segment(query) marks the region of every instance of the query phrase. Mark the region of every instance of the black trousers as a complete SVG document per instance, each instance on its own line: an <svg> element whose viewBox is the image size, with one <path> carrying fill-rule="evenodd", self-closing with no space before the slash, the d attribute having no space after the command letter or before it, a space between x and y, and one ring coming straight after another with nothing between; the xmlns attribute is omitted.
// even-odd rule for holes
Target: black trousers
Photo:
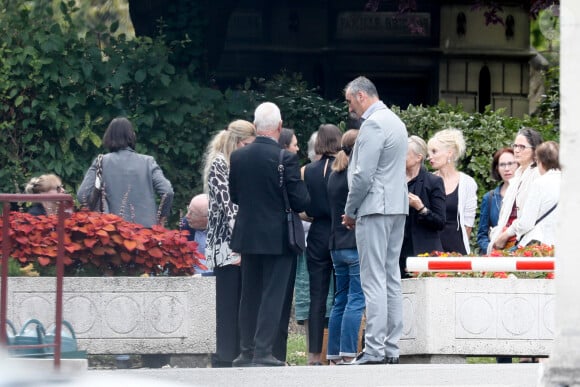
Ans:
<svg viewBox="0 0 580 387"><path fill-rule="evenodd" d="M224 367L231 366L231 362L239 355L240 351L239 325L238 323L241 288L241 270L240 266L232 265L221 266L214 269L216 280L216 354L213 359L214 367Z"/></svg>
<svg viewBox="0 0 580 387"><path fill-rule="evenodd" d="M245 353L253 352L255 357L262 357L272 355L275 343L279 338L285 307L288 292L289 282L293 276L292 270L296 257L290 253L286 255L265 255L243 254L241 267L242 275L242 285L239 318L241 351Z"/></svg>
<svg viewBox="0 0 580 387"><path fill-rule="evenodd" d="M322 352L323 337L326 324L326 303L328 295L330 282L332 276L333 264L329 249L330 229L330 222L314 220L308 233L307 251L307 266L309 274L310 298L310 303L308 329L308 345L310 353L318 353Z"/></svg>
<svg viewBox="0 0 580 387"><path fill-rule="evenodd" d="M296 275L297 261L298 257L294 257L290 275L290 279L288 282L287 292L285 297L278 335L274 343L272 352L273 356L282 361L286 361L287 353L287 344L289 324L291 314L293 297L294 295L294 288Z"/></svg>

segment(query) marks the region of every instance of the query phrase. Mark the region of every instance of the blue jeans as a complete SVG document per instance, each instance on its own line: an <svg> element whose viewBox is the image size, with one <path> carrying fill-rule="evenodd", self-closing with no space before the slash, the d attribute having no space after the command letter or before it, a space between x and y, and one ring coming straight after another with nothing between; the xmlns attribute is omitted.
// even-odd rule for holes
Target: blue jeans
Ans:
<svg viewBox="0 0 580 387"><path fill-rule="evenodd" d="M340 249L330 251L335 271L336 283L335 298L328 326L328 339L327 358L331 360L346 357L352 357L356 356L358 344L358 334L365 305L365 298L361 287L359 257L356 249Z"/></svg>

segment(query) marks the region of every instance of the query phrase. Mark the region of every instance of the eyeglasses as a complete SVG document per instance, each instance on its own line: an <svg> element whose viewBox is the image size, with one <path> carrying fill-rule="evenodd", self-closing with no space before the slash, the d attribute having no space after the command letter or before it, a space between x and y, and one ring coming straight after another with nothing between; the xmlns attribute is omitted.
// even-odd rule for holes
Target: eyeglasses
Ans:
<svg viewBox="0 0 580 387"><path fill-rule="evenodd" d="M65 189L64 189L63 185L60 185L56 187L57 194L58 193L65 193Z"/></svg>
<svg viewBox="0 0 580 387"><path fill-rule="evenodd" d="M511 143L511 147L515 150L523 151L524 149L529 148L533 148L533 146L520 144L514 144L516 143L512 144Z"/></svg>
<svg viewBox="0 0 580 387"><path fill-rule="evenodd" d="M499 163L498 166L500 168L510 168L515 165L517 166L519 164L516 162L507 162L505 163Z"/></svg>

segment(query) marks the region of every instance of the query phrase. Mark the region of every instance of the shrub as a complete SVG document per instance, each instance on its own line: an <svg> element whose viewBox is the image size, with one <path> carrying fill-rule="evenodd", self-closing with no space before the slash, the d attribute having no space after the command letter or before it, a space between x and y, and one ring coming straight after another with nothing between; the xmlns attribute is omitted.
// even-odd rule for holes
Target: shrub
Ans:
<svg viewBox="0 0 580 387"><path fill-rule="evenodd" d="M150 229L134 223L128 222L116 215L84 211L74 213L65 220L64 252L65 275L89 276L94 275L133 275L151 274L188 275L193 274L193 265L200 265L199 258L203 257L197 251L197 243L187 239L188 231L168 230L160 226L154 226ZM12 246L10 256L19 261L22 267L32 263L37 271L43 275L54 275L57 253L57 216L36 216L19 212L11 212L9 233ZM0 229L4 226L0 218Z"/></svg>

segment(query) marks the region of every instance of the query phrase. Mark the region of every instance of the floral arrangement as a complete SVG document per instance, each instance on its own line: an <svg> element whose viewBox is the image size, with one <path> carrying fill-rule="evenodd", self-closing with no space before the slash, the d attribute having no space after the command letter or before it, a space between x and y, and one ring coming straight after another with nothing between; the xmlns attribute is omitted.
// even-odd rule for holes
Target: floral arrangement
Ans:
<svg viewBox="0 0 580 387"><path fill-rule="evenodd" d="M168 230L161 226L146 228L141 225L129 222L116 215L83 210L73 214L65 220L64 248L65 252L64 261L66 275L94 276L99 275L158 275L162 274L175 275L192 275L194 265L203 266L198 260L203 257L197 250L197 242L188 241L188 231ZM9 234L11 241L11 257L19 262L22 267L28 267L31 262L40 275L49 275L55 271L57 252L57 216L36 216L19 212L11 212ZM4 226L0 218L0 229ZM0 232L0 243L3 236Z"/></svg>
<svg viewBox="0 0 580 387"><path fill-rule="evenodd" d="M457 277L480 278L541 278L554 279L554 272L516 272L512 273L500 272L423 272L421 273L415 272L410 274L415 278L432 277ZM494 257L554 257L554 246L541 244L527 246L520 246L516 249L494 250L489 256L491 260ZM449 252L432 251L434 252L417 255L423 257L460 257L464 255L453 252ZM468 256L475 256L473 253Z"/></svg>

